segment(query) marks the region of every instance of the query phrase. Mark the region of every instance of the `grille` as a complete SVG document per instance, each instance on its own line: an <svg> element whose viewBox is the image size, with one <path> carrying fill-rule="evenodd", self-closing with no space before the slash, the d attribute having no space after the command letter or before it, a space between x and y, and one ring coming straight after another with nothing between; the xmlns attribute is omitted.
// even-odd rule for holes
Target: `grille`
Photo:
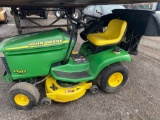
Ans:
<svg viewBox="0 0 160 120"><path fill-rule="evenodd" d="M79 72L75 72L71 73L58 71L54 71L56 75L60 77L74 79L78 79L83 78L90 77L89 73L86 72L88 71Z"/></svg>

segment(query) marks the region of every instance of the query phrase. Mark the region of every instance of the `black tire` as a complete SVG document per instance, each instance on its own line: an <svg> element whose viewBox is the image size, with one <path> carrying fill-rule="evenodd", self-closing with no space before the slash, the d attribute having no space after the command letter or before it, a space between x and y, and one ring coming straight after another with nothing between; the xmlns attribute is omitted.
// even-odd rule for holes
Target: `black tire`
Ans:
<svg viewBox="0 0 160 120"><path fill-rule="evenodd" d="M81 11L77 9L76 8L74 15L73 13L73 18L77 19L77 20L81 19L82 15Z"/></svg>
<svg viewBox="0 0 160 120"><path fill-rule="evenodd" d="M94 19L90 17L84 16L83 20L84 22L85 23L89 25L93 23L96 19Z"/></svg>
<svg viewBox="0 0 160 120"><path fill-rule="evenodd" d="M50 106L52 102L51 99L50 99L46 97L44 97L43 99L42 97L40 104L44 106Z"/></svg>
<svg viewBox="0 0 160 120"><path fill-rule="evenodd" d="M44 19L48 19L48 11L44 11L44 16L43 17Z"/></svg>
<svg viewBox="0 0 160 120"><path fill-rule="evenodd" d="M114 93L120 91L121 89L126 83L128 79L128 70L119 63L115 63L115 64L110 65L103 70L101 76L100 76L98 84L99 86L104 92L109 93Z"/></svg>
<svg viewBox="0 0 160 120"><path fill-rule="evenodd" d="M98 93L98 86L96 85L92 85L90 89L88 90L92 93L94 93L92 94Z"/></svg>
<svg viewBox="0 0 160 120"><path fill-rule="evenodd" d="M56 10L58 11L54 11L54 15L58 18L60 18L64 16L64 11L60 11Z"/></svg>
<svg viewBox="0 0 160 120"><path fill-rule="evenodd" d="M16 84L10 89L9 93L10 99L11 104L17 109L22 110L26 110L31 109L39 102L40 94L37 88L31 84L26 82L21 82Z"/></svg>
<svg viewBox="0 0 160 120"><path fill-rule="evenodd" d="M84 20L84 24L85 22L87 25L88 21L87 17L84 17L83 22Z"/></svg>

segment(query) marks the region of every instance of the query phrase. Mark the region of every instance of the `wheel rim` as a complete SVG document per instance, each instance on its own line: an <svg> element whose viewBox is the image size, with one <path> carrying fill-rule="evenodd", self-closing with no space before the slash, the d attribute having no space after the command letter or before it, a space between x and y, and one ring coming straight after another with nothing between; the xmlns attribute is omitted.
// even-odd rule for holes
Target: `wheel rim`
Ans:
<svg viewBox="0 0 160 120"><path fill-rule="evenodd" d="M109 77L108 84L112 87L116 87L120 85L121 84L123 80L123 75L119 72L117 72L113 74Z"/></svg>
<svg viewBox="0 0 160 120"><path fill-rule="evenodd" d="M61 14L60 11L57 11L56 14L57 17L60 17Z"/></svg>
<svg viewBox="0 0 160 120"><path fill-rule="evenodd" d="M29 99L26 95L22 94L17 94L14 98L15 103L21 106L25 106L29 104Z"/></svg>
<svg viewBox="0 0 160 120"><path fill-rule="evenodd" d="M77 19L78 19L78 13L76 11L73 15L74 18Z"/></svg>

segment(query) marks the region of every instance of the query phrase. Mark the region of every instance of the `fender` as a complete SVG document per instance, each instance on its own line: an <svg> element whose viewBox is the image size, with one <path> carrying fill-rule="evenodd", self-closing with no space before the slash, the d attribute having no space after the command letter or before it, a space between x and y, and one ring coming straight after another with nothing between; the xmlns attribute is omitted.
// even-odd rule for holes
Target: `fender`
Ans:
<svg viewBox="0 0 160 120"><path fill-rule="evenodd" d="M95 79L101 71L107 66L111 64L113 64L119 62L131 62L131 58L129 54L124 50L122 49L120 53L121 54L115 54L113 51L113 49L109 49L109 50L104 51L97 54L94 54L88 57L88 59L90 62L90 64L89 73L94 76Z"/></svg>
<svg viewBox="0 0 160 120"><path fill-rule="evenodd" d="M93 54L89 54L91 55L86 56L87 62L85 63L75 64L71 58L68 64L67 64L54 67L51 68L51 74L55 79L67 82L72 82L74 83L88 81L96 79L100 72L107 66L111 64L118 63L116 62L121 62L126 61L124 62L129 62L131 61L131 57L130 56L125 50L120 50L122 51L118 54L114 53L113 50L115 48L112 48L99 53ZM74 78L66 77L60 75L55 73L56 71L63 73L69 74L71 73L75 74L83 72L85 72L89 74L89 76L77 78L76 77L76 81Z"/></svg>

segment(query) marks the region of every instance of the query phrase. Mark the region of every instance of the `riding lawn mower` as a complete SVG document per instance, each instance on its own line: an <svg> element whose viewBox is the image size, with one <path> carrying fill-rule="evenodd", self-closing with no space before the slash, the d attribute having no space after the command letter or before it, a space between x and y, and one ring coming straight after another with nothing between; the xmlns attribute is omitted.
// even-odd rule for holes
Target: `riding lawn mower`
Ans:
<svg viewBox="0 0 160 120"><path fill-rule="evenodd" d="M73 52L73 49L76 43L78 31L82 26L86 26L86 24L79 20L72 18L72 13L70 9L66 9L66 15L72 26L72 29L67 31L61 28L57 28L52 30L20 35L5 39L0 44L1 59L5 68L3 79L6 82L17 82L9 91L9 96L11 104L16 108L22 110L31 109L40 102L45 105L50 105L52 100L58 102L69 102L77 99L81 97L89 90L93 93L96 93L99 88L107 93L114 93L122 89L128 79L128 71L122 64L122 62L131 62L130 53L137 54L137 48L141 35L159 35L158 29L156 32L156 27L154 32L147 32L147 27L156 23L151 20L155 17L155 13L149 12L148 18L152 21L144 23L146 22L146 18L142 21L141 17L135 21L133 21L127 16L137 15L136 11L118 10L113 11L113 15L108 15L97 20L96 22L85 28L81 35L85 41L78 52ZM45 97L40 100L40 93L37 87L37 84L45 83ZM107 25L106 31L101 32L97 30ZM141 26L146 26L145 29L139 28L139 22L141 22Z"/></svg>

